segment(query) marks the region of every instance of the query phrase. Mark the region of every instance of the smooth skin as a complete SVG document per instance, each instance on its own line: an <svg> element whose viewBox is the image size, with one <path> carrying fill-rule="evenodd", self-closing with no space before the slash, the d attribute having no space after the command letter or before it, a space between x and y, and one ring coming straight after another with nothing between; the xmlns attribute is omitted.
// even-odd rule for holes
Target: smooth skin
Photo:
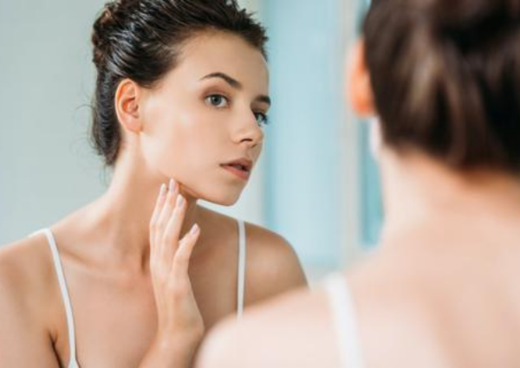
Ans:
<svg viewBox="0 0 520 368"><path fill-rule="evenodd" d="M455 367L460 368L520 367L520 266L520 180L501 172L479 171L463 173L451 169L417 151L400 156L390 148L383 146L379 153L383 181L386 221L381 243L377 251L344 275L353 295L361 351L366 368L408 367L437 368ZM250 310L240 325L228 320L213 331L203 346L196 367L201 368L246 368L269 367L299 368L316 367L325 368L340 367L339 350L327 296L321 288L313 292L303 290L293 292ZM363 57L363 42L355 50L349 79L352 105L361 116L375 115L369 75Z"/></svg>
<svg viewBox="0 0 520 368"><path fill-rule="evenodd" d="M262 54L239 37L225 33L206 32L195 36L184 45L180 63L152 88L144 88L129 80L120 82L114 102L123 137L123 145L118 157L110 187L103 196L51 226L58 245L72 302L76 328L77 356L81 368L189 367L202 338L218 321L227 316L236 319L238 230L236 220L201 207L196 203L201 199L224 205L234 204L248 182L223 168L222 164L245 157L255 164L260 154L264 137L262 128L269 105L267 67ZM67 367L70 357L65 312L49 248L44 235L40 234L0 248L0 367L5 368L48 368ZM281 236L247 223L246 307L305 284L305 276L293 249Z"/></svg>

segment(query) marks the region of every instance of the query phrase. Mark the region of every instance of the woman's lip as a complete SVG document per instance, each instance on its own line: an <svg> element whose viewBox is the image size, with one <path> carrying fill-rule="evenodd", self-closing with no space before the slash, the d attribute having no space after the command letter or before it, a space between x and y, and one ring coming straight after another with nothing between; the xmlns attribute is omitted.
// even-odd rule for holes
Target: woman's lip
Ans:
<svg viewBox="0 0 520 368"><path fill-rule="evenodd" d="M250 172L253 166L253 161L247 158L243 157L243 158L238 159L224 163L223 165L238 166L242 166L246 172L247 171Z"/></svg>
<svg viewBox="0 0 520 368"><path fill-rule="evenodd" d="M238 168L231 165L220 165L229 172L233 174L239 178L246 181L248 180L250 176L250 172L238 169Z"/></svg>

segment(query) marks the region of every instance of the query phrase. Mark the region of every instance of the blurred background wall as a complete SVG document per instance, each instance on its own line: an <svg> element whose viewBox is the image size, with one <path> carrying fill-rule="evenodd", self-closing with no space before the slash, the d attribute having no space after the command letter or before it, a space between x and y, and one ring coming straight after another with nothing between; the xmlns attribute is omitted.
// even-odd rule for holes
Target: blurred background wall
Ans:
<svg viewBox="0 0 520 368"><path fill-rule="evenodd" d="M0 243L10 242L44 226L51 224L69 212L91 200L103 192L107 182L100 160L95 156L89 145L88 132L90 117L89 105L94 83L94 67L91 62L90 43L90 30L96 13L104 5L102 0L77 1L65 0L22 0L16 1L0 0L0 128Z"/></svg>
<svg viewBox="0 0 520 368"><path fill-rule="evenodd" d="M322 274L348 265L377 242L382 216L377 171L368 149L368 125L356 120L348 108L344 91L347 53L356 38L365 0L241 0L240 4L254 13L268 28L271 81L271 92L274 102L270 116L271 124L266 130L266 145L262 159L239 203L231 208L207 205L237 217L266 226L280 233L293 244L312 280L318 279ZM0 173L0 244L6 244L50 224L100 195L107 187L111 176L89 145L90 103L95 78L90 49L90 32L92 23L105 1L53 0L0 0Z"/></svg>

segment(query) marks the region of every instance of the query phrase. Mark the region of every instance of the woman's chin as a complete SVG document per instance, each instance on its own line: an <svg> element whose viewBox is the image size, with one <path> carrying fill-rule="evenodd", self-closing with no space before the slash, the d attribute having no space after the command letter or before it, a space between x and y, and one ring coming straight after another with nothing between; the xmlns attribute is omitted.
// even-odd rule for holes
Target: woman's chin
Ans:
<svg viewBox="0 0 520 368"><path fill-rule="evenodd" d="M218 205L228 207L233 205L236 204L240 197L241 192L237 194L218 195L208 196L201 198L201 199L207 202Z"/></svg>

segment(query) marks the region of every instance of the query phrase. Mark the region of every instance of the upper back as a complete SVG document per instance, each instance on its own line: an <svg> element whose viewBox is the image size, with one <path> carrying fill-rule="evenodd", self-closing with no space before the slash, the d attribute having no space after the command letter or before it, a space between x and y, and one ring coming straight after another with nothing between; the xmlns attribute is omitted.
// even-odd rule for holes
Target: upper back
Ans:
<svg viewBox="0 0 520 368"><path fill-rule="evenodd" d="M520 238L520 221L513 219L494 222L468 219L467 223L444 221L429 225L387 241L377 255L354 271L350 277L358 318L361 345L369 367L407 366L436 367L483 367L496 366L511 367L520 365L517 343L520 339Z"/></svg>

